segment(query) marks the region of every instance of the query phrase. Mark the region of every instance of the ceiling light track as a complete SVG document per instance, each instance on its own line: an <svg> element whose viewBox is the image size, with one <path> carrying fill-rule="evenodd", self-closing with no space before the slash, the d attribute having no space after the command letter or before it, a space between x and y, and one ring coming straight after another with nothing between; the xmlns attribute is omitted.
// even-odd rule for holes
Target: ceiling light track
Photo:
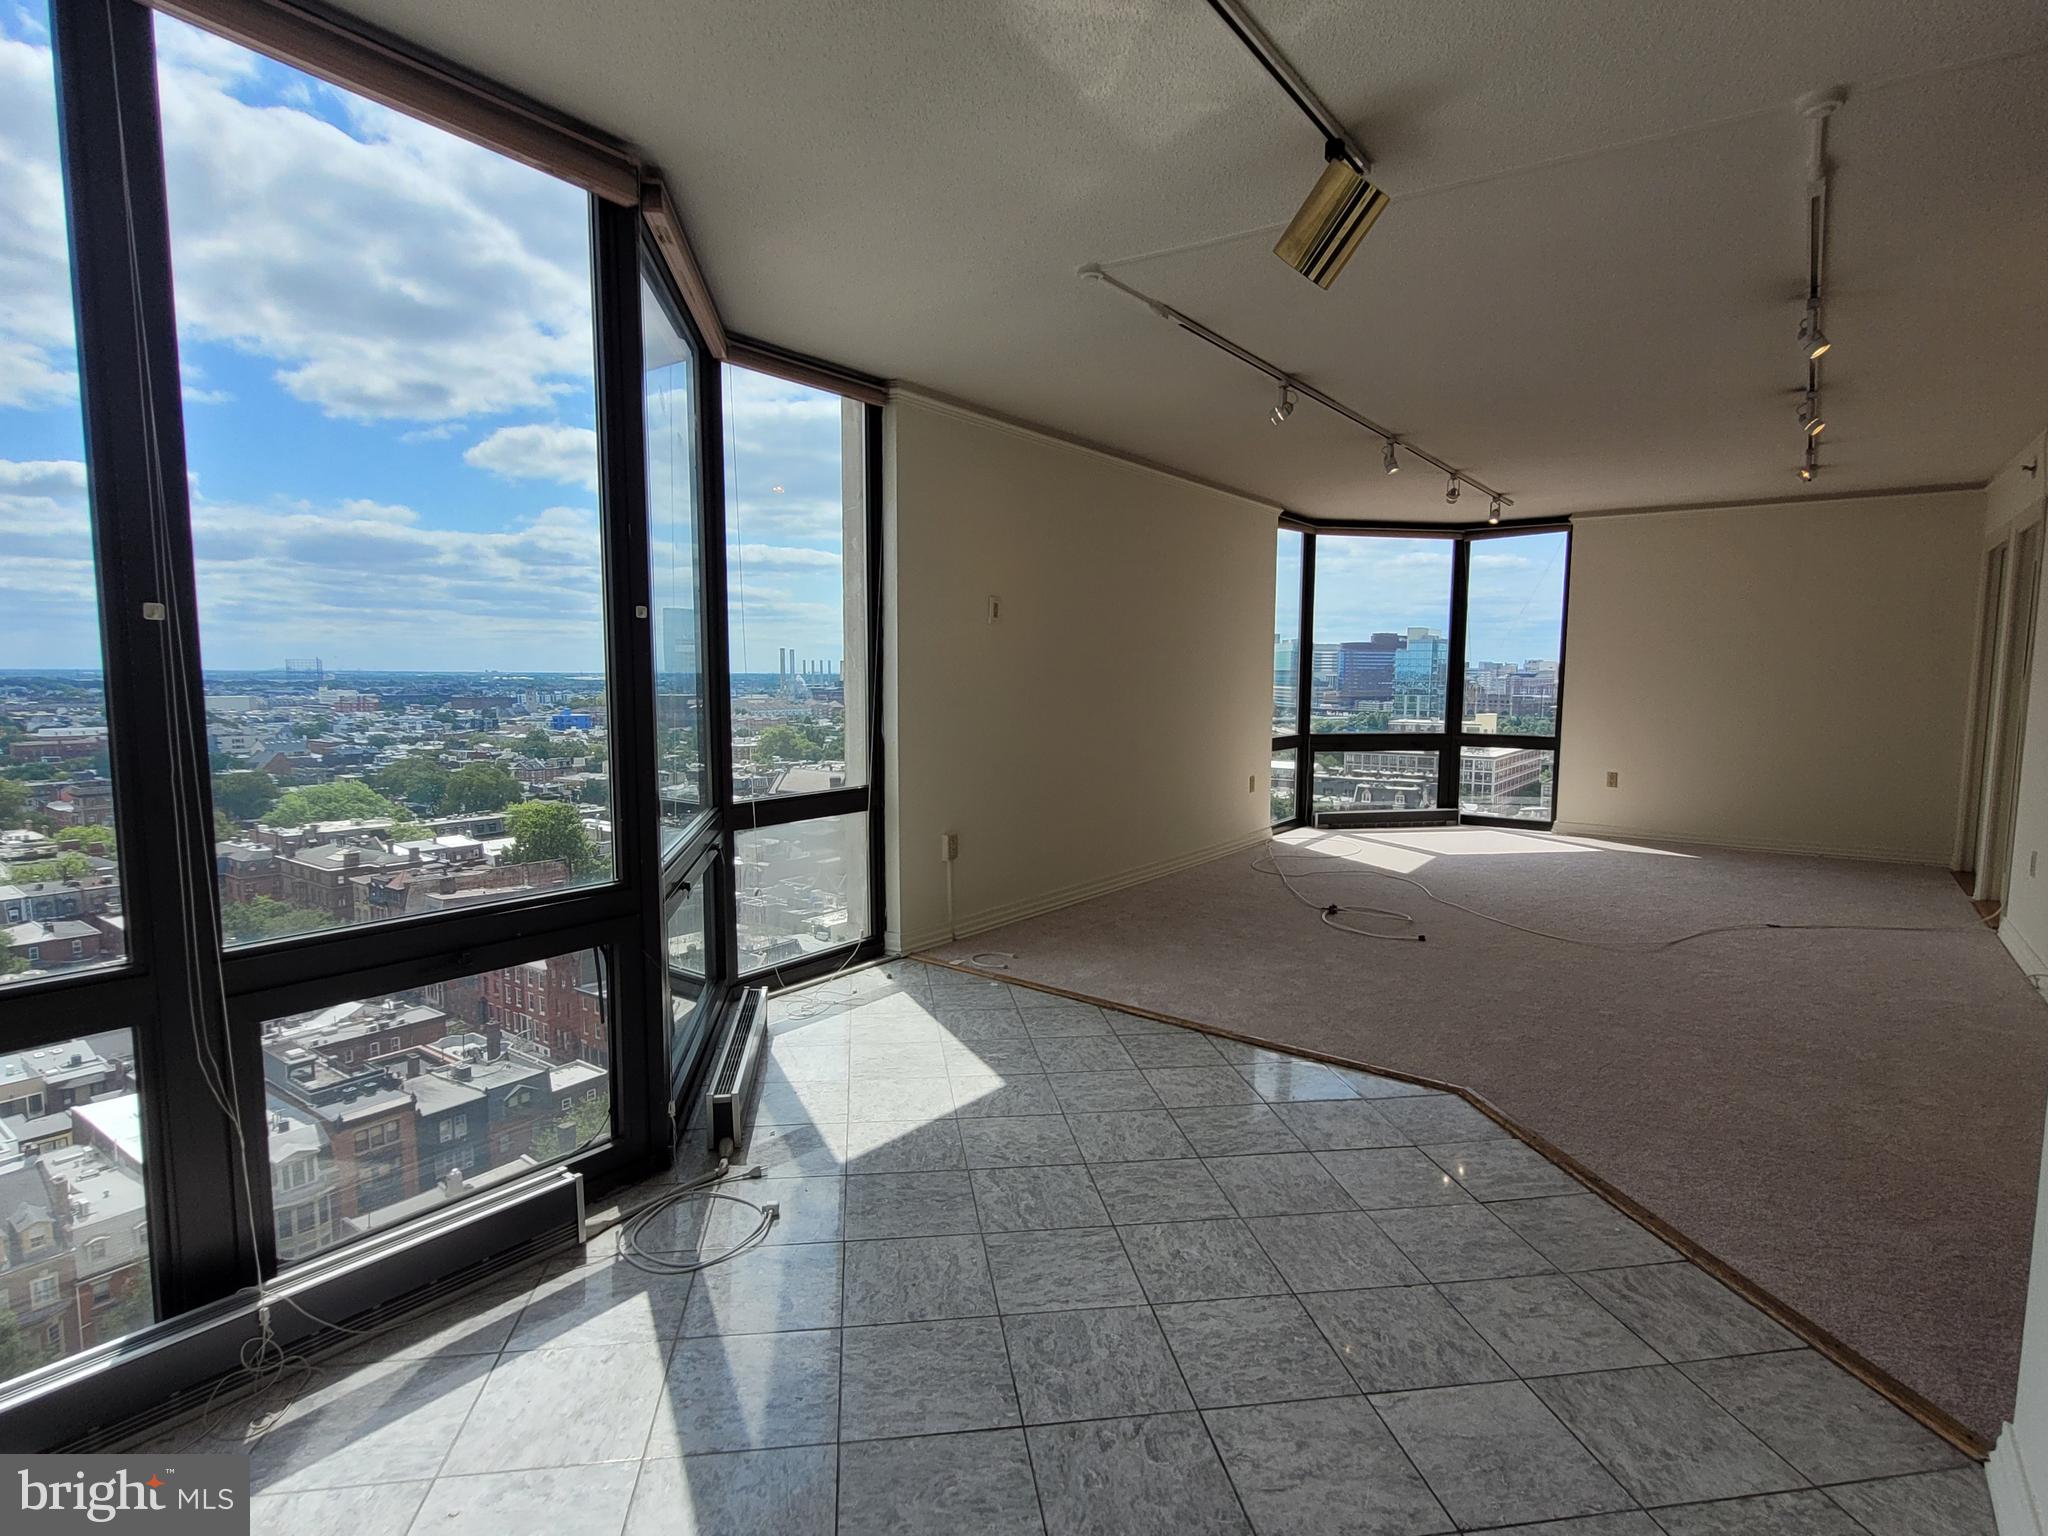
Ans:
<svg viewBox="0 0 2048 1536"><path fill-rule="evenodd" d="M1818 471L1818 440L1828 424L1821 407L1822 359L1833 347L1822 326L1823 294L1827 246L1829 167L1826 151L1827 121L1846 99L1843 91L1839 88L1808 94L1797 106L1808 127L1806 212L1808 263L1806 299L1798 330L1798 343L1806 377L1796 416L1805 441L1798 475L1802 482L1812 482Z"/></svg>
<svg viewBox="0 0 2048 1536"><path fill-rule="evenodd" d="M1336 146L1339 152L1328 157L1343 159L1361 177L1368 175L1372 164L1361 147L1286 58L1239 0L1208 0L1211 7L1255 59L1317 129L1327 144Z"/></svg>
<svg viewBox="0 0 2048 1536"><path fill-rule="evenodd" d="M1098 264L1090 263L1077 270L1081 278L1102 283L1142 304L1157 316L1267 376L1282 390L1315 402L1381 439L1384 446L1382 468L1394 463L1397 473L1396 449L1490 499L1495 522L1500 508L1513 507L1513 499L1487 485L1473 475L1429 453L1347 405L1186 314L1119 279Z"/></svg>

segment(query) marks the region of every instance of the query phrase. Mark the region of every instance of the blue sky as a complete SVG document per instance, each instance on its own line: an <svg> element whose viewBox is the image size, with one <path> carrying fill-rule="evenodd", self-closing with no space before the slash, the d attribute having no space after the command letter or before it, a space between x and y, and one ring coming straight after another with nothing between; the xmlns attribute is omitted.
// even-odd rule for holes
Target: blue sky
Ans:
<svg viewBox="0 0 2048 1536"><path fill-rule="evenodd" d="M1325 535L1317 538L1316 644L1368 639L1375 632L1425 627L1448 633L1452 545L1444 539ZM1560 640L1567 536L1560 531L1473 541L1469 597L1467 655L1471 662L1557 659ZM1276 632L1287 632L1299 605L1299 539L1282 536L1276 574Z"/></svg>
<svg viewBox="0 0 2048 1536"><path fill-rule="evenodd" d="M603 655L586 197L581 192L161 16L156 21L204 664L214 668L276 668L286 656L320 655L329 667L596 671ZM0 0L0 203L24 213L0 238L0 475L0 667L95 665L89 541L45 12ZM733 607L745 606L752 664L772 668L780 644L826 660L842 655L837 400L749 375L731 379L734 561Z"/></svg>

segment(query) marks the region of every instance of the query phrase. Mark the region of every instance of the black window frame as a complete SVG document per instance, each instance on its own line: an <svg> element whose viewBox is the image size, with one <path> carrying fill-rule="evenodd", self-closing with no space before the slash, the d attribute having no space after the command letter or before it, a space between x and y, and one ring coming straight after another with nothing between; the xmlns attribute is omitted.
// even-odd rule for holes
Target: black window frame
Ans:
<svg viewBox="0 0 2048 1536"><path fill-rule="evenodd" d="M730 913L730 974L740 983L776 991L881 957L885 953L885 840L884 807L882 539L883 520L883 417L881 407L862 401L864 589L867 654L862 658L867 684L867 776L863 786L761 799L735 798L731 738L729 667L729 621L722 561L719 599L715 611L717 645L722 677L726 678L718 788L726 825L725 870L737 868L739 837L744 833L858 813L867 815L869 933L863 938L780 965L739 972L735 892L731 879L723 880L723 898ZM723 488L721 479L719 517L722 552L724 532Z"/></svg>
<svg viewBox="0 0 2048 1536"><path fill-rule="evenodd" d="M162 139L152 11L138 0L50 0L85 446L127 943L119 965L0 988L0 1053L27 1051L92 1032L133 1030L155 1324L0 1383L0 1443L49 1449L163 1403L192 1382L189 1363L222 1357L195 1337L280 1274L269 1167L259 1026L270 1019L586 950L599 955L610 1030L611 1137L529 1177L575 1171L595 1197L671 1165L691 1087L710 1058L714 1022L739 982L731 861L739 831L855 811L867 812L872 925L867 939L743 981L777 987L881 954L883 925L882 410L864 403L870 770L866 788L734 806L731 756L721 370L639 208L589 197L613 859L610 879L476 907L226 947L221 929ZM702 592L699 653L710 804L674 849L662 848L640 287L645 277L693 348ZM444 1274L428 1241L458 1225L462 1204L292 1263L291 1276L339 1276L340 1292L365 1307L412 1295ZM696 881L708 881L706 964L696 1030L679 1039L673 1029L665 935L669 902ZM492 1216L477 1242L524 1238L516 1220Z"/></svg>
<svg viewBox="0 0 2048 1536"><path fill-rule="evenodd" d="M1556 824L1561 773L1570 588L1572 523L1569 519L1469 524L1423 524L1333 521L1283 514L1275 529L1303 535L1295 730L1272 736L1272 756L1295 758L1295 815L1272 824L1276 832L1314 826L1314 760L1318 753L1345 752L1434 753L1438 759L1436 820L1467 825L1550 831ZM1330 733L1313 729L1313 690L1317 543L1321 537L1441 539L1452 545L1452 571L1446 657L1446 695L1443 730L1433 732ZM1566 536L1562 603L1560 607L1557 688L1552 731L1541 736L1464 731L1469 593L1472 549L1477 542L1559 531ZM1512 746L1551 754L1550 815L1543 820L1470 814L1461 809L1462 759L1464 748Z"/></svg>

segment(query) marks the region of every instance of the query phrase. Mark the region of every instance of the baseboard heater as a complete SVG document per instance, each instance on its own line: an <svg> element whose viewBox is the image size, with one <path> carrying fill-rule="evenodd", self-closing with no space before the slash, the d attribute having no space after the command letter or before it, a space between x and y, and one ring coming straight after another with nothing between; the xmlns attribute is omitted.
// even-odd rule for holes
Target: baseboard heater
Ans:
<svg viewBox="0 0 2048 1536"><path fill-rule="evenodd" d="M1461 819L1458 808L1426 807L1413 809L1393 808L1318 810L1313 817L1316 828L1391 828L1454 825Z"/></svg>
<svg viewBox="0 0 2048 1536"><path fill-rule="evenodd" d="M767 992L765 986L742 989L729 1007L722 1036L717 1047L716 1064L708 1097L709 1148L714 1155L725 1156L745 1145L756 1087L767 1056Z"/></svg>
<svg viewBox="0 0 2048 1536"><path fill-rule="evenodd" d="M582 1177L566 1168L554 1168L469 1196L440 1216L354 1243L291 1269L270 1288L269 1312L275 1339L286 1351L313 1359L545 1256L567 1250L586 1238ZM241 1362L243 1350L262 1336L262 1304L252 1289L31 1373L0 1391L0 1443L12 1451L94 1451L122 1446L194 1415L220 1390L218 1407L235 1401Z"/></svg>

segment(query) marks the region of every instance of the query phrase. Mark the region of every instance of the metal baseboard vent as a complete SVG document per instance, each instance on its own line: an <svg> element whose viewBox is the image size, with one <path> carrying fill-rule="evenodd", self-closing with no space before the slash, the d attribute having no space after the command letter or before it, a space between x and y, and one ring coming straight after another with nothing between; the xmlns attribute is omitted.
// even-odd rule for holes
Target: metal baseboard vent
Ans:
<svg viewBox="0 0 2048 1536"><path fill-rule="evenodd" d="M1452 825L1459 823L1460 813L1454 808L1427 807L1414 809L1385 808L1350 810L1320 810L1313 815L1316 828L1389 828Z"/></svg>
<svg viewBox="0 0 2048 1536"><path fill-rule="evenodd" d="M316 1360L541 1258L564 1251L585 1240L582 1178L564 1169L505 1190L488 1192L450 1210L445 1221L346 1248L307 1263L273 1291L272 1318L278 1343L289 1353ZM260 1333L258 1300L252 1290L72 1361L82 1367L103 1359L106 1373L92 1402L34 1392L0 1397L0 1441L14 1449L85 1453L117 1449L150 1438L214 1408L226 1408L251 1393L238 1382L240 1350ZM394 1274L419 1275L420 1282L390 1296ZM147 1409L115 1417L106 1410L124 1402L147 1402Z"/></svg>
<svg viewBox="0 0 2048 1536"><path fill-rule="evenodd" d="M767 1052L766 987L744 989L730 1007L724 1038L718 1047L717 1064L709 1092L710 1149L714 1154L725 1155L745 1144L753 1096Z"/></svg>

